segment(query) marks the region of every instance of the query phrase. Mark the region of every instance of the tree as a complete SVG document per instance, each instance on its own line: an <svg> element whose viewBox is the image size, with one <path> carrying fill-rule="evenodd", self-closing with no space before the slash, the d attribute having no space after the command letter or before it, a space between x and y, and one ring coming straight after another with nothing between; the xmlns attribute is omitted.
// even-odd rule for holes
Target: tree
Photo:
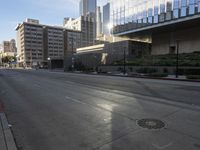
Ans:
<svg viewBox="0 0 200 150"><path fill-rule="evenodd" d="M16 57L12 56L6 56L2 58L2 62L5 63L17 62L16 61Z"/></svg>

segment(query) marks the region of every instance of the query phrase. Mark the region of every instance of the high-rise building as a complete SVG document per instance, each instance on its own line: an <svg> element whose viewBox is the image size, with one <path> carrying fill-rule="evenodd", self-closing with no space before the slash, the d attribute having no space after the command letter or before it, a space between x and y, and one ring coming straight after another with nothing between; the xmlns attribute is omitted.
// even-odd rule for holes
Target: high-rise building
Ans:
<svg viewBox="0 0 200 150"><path fill-rule="evenodd" d="M110 3L107 3L107 4L103 6L103 34L108 35L110 34L110 24L111 26L110 19Z"/></svg>
<svg viewBox="0 0 200 150"><path fill-rule="evenodd" d="M101 35L102 33L102 18L101 7L98 6L96 12L96 31L97 35L96 33L97 37Z"/></svg>
<svg viewBox="0 0 200 150"><path fill-rule="evenodd" d="M87 16L89 13L93 13L95 15L96 14L97 0L80 0L79 6L80 12L80 16Z"/></svg>
<svg viewBox="0 0 200 150"><path fill-rule="evenodd" d="M43 66L48 64L48 58L49 60L50 58L52 67L63 67L65 57L66 58L69 50L69 53L79 47L80 47L81 39L81 32L67 29L63 27L57 26L41 25L38 20L38 22L33 21L32 22L30 18L29 20L18 25L16 29L17 31L17 37L18 57L19 57L18 61L21 66L29 66L31 67L37 65ZM72 36L70 35L73 34L73 50L69 46L71 41L72 40L68 38Z"/></svg>

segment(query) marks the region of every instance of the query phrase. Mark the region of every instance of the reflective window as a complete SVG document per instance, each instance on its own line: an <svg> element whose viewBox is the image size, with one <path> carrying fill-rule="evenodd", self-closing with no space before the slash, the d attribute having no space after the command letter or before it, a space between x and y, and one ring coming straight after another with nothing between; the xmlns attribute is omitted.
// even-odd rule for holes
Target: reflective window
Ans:
<svg viewBox="0 0 200 150"><path fill-rule="evenodd" d="M181 10L181 17L185 17L187 14L187 7L182 7Z"/></svg>
<svg viewBox="0 0 200 150"><path fill-rule="evenodd" d="M180 8L179 7L179 0L174 0L174 4L173 8L176 9Z"/></svg>
<svg viewBox="0 0 200 150"><path fill-rule="evenodd" d="M166 12L168 12L172 11L172 0L168 0L166 4Z"/></svg>
<svg viewBox="0 0 200 150"><path fill-rule="evenodd" d="M200 1L198 1L198 11L200 14Z"/></svg>
<svg viewBox="0 0 200 150"><path fill-rule="evenodd" d="M186 7L187 5L187 0L182 0L181 3L181 7Z"/></svg>
<svg viewBox="0 0 200 150"><path fill-rule="evenodd" d="M175 9L174 11L173 9L173 18L176 18L174 19L179 18L179 9Z"/></svg>
<svg viewBox="0 0 200 150"><path fill-rule="evenodd" d="M189 5L189 15L195 14L195 6L196 5L193 4Z"/></svg>
<svg viewBox="0 0 200 150"><path fill-rule="evenodd" d="M155 16L154 17L154 23L158 23L158 15L157 15Z"/></svg>
<svg viewBox="0 0 200 150"><path fill-rule="evenodd" d="M153 23L153 17L148 17L148 23L151 24Z"/></svg>
<svg viewBox="0 0 200 150"><path fill-rule="evenodd" d="M195 14L195 2L197 1L193 0L189 0L189 15Z"/></svg>
<svg viewBox="0 0 200 150"><path fill-rule="evenodd" d="M165 0L160 0L160 13L165 13Z"/></svg>

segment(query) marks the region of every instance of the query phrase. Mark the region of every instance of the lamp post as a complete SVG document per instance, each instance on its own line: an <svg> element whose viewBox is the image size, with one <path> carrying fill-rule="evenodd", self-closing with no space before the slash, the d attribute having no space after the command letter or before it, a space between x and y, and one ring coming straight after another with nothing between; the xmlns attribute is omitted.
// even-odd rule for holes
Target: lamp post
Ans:
<svg viewBox="0 0 200 150"><path fill-rule="evenodd" d="M123 72L125 76L126 73L126 47L124 47L124 62L123 63L124 67Z"/></svg>
<svg viewBox="0 0 200 150"><path fill-rule="evenodd" d="M72 51L71 49L72 56L71 60L72 64L71 67L73 72L74 70L74 38L72 38L74 37L70 38L71 42L71 47Z"/></svg>
<svg viewBox="0 0 200 150"><path fill-rule="evenodd" d="M180 77L179 76L179 40L176 41L177 46L176 51L177 49L176 56L176 78Z"/></svg>

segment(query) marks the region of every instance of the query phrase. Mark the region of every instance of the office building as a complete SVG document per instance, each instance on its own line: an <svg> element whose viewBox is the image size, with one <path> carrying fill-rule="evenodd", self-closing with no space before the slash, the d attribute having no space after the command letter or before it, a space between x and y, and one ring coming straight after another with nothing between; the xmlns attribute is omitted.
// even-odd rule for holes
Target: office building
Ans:
<svg viewBox="0 0 200 150"><path fill-rule="evenodd" d="M94 18L89 16L82 16L76 19L70 18L65 19L64 23L65 21L64 27L68 29L81 31L82 35L81 33L81 47L89 46L94 45L95 40L96 36L95 27L96 29L96 23Z"/></svg>
<svg viewBox="0 0 200 150"><path fill-rule="evenodd" d="M80 47L81 39L81 32L77 31L70 30L63 27L57 26L44 25L39 23L39 21L31 19L28 19L28 20L18 25L16 29L17 31L17 37L18 57L18 61L21 66L30 66L30 67L38 65L40 66L44 66L51 62L51 67L54 68L62 68L64 63L64 60L67 56L67 52L71 50L69 46L67 45L70 45L70 41L68 37L72 34L73 34L74 42L74 48Z"/></svg>
<svg viewBox="0 0 200 150"><path fill-rule="evenodd" d="M18 49L19 63L25 66L27 66L38 65L38 64L42 65L44 58L44 39L43 26L39 24L39 21L33 20L33 21L29 19L21 24L18 25L16 29L17 31L17 43ZM34 21L36 22L33 22Z"/></svg>
<svg viewBox="0 0 200 150"><path fill-rule="evenodd" d="M200 0L136 0L111 0L111 13L110 15L113 26L113 34L119 36L125 36L134 39L140 37L141 41L147 40L152 43L152 54L156 55L161 54L175 54L176 52L177 46L179 46L180 53L188 53L196 51L200 51L200 4Z"/></svg>
<svg viewBox="0 0 200 150"><path fill-rule="evenodd" d="M110 33L111 28L110 17L110 3L107 3L107 4L103 6L103 34L105 35L109 35Z"/></svg>

